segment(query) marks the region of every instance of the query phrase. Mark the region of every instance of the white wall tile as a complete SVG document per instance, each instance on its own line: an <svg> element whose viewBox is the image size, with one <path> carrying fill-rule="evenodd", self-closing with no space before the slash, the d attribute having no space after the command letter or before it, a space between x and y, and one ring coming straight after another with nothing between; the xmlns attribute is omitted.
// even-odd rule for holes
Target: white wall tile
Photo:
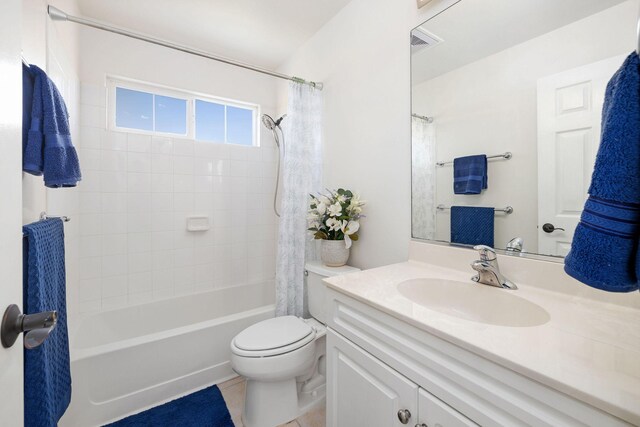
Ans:
<svg viewBox="0 0 640 427"><path fill-rule="evenodd" d="M127 293L127 275L121 275L119 276L112 276L107 278L103 278L102 283L102 297L105 298L117 296L126 295Z"/></svg>
<svg viewBox="0 0 640 427"><path fill-rule="evenodd" d="M145 271L143 272L133 273L128 275L128 292L130 295L135 294L145 293L149 293L147 297L149 301L151 297L152 287L152 275L151 271ZM137 302L144 302L140 297Z"/></svg>
<svg viewBox="0 0 640 427"><path fill-rule="evenodd" d="M174 178L172 174L157 174L153 173L151 177L151 192L157 193L173 192L173 178Z"/></svg>
<svg viewBox="0 0 640 427"><path fill-rule="evenodd" d="M101 128L105 128L106 122L106 111L104 107L97 106L91 105L84 105L81 110L80 119L81 126L85 126Z"/></svg>
<svg viewBox="0 0 640 427"><path fill-rule="evenodd" d="M194 156L194 142L190 140L182 139L173 139L173 154L180 156Z"/></svg>
<svg viewBox="0 0 640 427"><path fill-rule="evenodd" d="M85 126L81 126L79 140L74 143L77 147L91 149L100 149L106 137L106 133L104 128L93 127Z"/></svg>
<svg viewBox="0 0 640 427"><path fill-rule="evenodd" d="M127 255L110 255L108 256L102 256L102 274L103 278L106 277L126 275L128 271L127 262Z"/></svg>
<svg viewBox="0 0 640 427"><path fill-rule="evenodd" d="M127 170L127 154L125 151L103 150L101 152L101 162L100 166L102 171L119 172L123 172Z"/></svg>
<svg viewBox="0 0 640 427"><path fill-rule="evenodd" d="M103 213L125 213L127 209L127 193L101 193L101 208Z"/></svg>
<svg viewBox="0 0 640 427"><path fill-rule="evenodd" d="M129 152L127 156L127 172L133 172L150 173L152 170L152 165L151 154L145 153Z"/></svg>
<svg viewBox="0 0 640 427"><path fill-rule="evenodd" d="M102 171L104 172L100 172L100 191L105 193L110 192L126 192L127 186L127 174L123 172L106 172Z"/></svg>
<svg viewBox="0 0 640 427"><path fill-rule="evenodd" d="M173 193L152 193L152 201L151 212L169 212L173 211L174 206L173 197Z"/></svg>
<svg viewBox="0 0 640 427"><path fill-rule="evenodd" d="M79 285L79 298L80 302L97 300L101 298L101 279L99 278L92 279L80 280Z"/></svg>
<svg viewBox="0 0 640 427"><path fill-rule="evenodd" d="M127 136L127 148L128 152L151 153L151 136L142 134L129 133Z"/></svg>
<svg viewBox="0 0 640 427"><path fill-rule="evenodd" d="M127 253L127 235L123 233L121 234L106 234L101 236L102 244L102 256L115 255L123 255Z"/></svg>
<svg viewBox="0 0 640 427"><path fill-rule="evenodd" d="M151 232L143 232L141 233L128 233L127 240L128 253L130 254L134 253L151 252Z"/></svg>
<svg viewBox="0 0 640 427"><path fill-rule="evenodd" d="M173 143L171 139L167 137L152 136L151 147L152 149L152 153L166 154L169 155L173 153Z"/></svg>
<svg viewBox="0 0 640 427"><path fill-rule="evenodd" d="M103 140L102 150L106 150L127 151L127 134L123 132L115 131L107 131L105 137Z"/></svg>
<svg viewBox="0 0 640 427"><path fill-rule="evenodd" d="M189 156L183 156L175 155L173 158L173 174L181 174L192 175L194 172L194 158Z"/></svg>
<svg viewBox="0 0 640 427"><path fill-rule="evenodd" d="M173 174L173 156L165 154L151 154L151 171L155 174Z"/></svg>
<svg viewBox="0 0 640 427"><path fill-rule="evenodd" d="M127 173L127 192L132 193L140 193L151 192L151 182L152 178L150 173Z"/></svg>

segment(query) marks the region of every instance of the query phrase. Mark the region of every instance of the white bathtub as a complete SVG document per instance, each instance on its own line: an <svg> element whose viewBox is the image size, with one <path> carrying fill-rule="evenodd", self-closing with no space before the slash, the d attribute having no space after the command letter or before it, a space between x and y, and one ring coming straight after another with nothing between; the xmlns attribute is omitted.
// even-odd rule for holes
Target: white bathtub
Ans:
<svg viewBox="0 0 640 427"><path fill-rule="evenodd" d="M274 287L272 282L228 288L97 313L82 318L76 328L70 325L72 389L72 402L60 423L61 427L98 426L207 386L235 376L230 365L230 342L235 335L251 324L274 316Z"/></svg>

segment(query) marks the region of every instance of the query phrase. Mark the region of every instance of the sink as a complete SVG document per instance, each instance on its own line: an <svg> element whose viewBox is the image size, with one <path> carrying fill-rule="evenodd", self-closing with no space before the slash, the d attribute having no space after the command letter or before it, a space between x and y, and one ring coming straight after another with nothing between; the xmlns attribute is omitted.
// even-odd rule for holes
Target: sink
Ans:
<svg viewBox="0 0 640 427"><path fill-rule="evenodd" d="M542 325L549 321L550 317L547 311L538 305L515 295L518 291L503 289L479 284L469 281L468 283L443 279L425 278L406 280L398 284L398 291L414 303L445 314L471 321L494 325L514 327L528 327Z"/></svg>

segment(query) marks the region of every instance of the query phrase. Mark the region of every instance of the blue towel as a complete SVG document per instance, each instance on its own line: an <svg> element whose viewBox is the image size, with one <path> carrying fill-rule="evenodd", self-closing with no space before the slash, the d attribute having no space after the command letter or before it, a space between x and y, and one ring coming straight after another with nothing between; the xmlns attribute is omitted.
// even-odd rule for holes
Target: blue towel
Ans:
<svg viewBox="0 0 640 427"><path fill-rule="evenodd" d="M34 79L23 79L23 93L32 93L31 106L31 113L27 119L30 123L28 134L23 149L23 170L34 175L44 175L45 186L53 188L76 186L77 182L81 180L81 174L78 157L75 149L72 144L69 125L67 108L61 95L55 85L41 69L31 64L28 68L23 66L23 76L26 72L31 74Z"/></svg>
<svg viewBox="0 0 640 427"><path fill-rule="evenodd" d="M485 207L451 206L451 242L454 243L470 245L486 245L492 247L494 246L494 221L495 215L494 208Z"/></svg>
<svg viewBox="0 0 640 427"><path fill-rule="evenodd" d="M628 56L621 68L614 75L607 86L602 116L602 134L587 201L574 235L571 249L565 260L565 273L590 286L612 292L630 292L638 289L638 279L640 275L640 252L638 248L640 237L640 60L635 52Z"/></svg>
<svg viewBox="0 0 640 427"><path fill-rule="evenodd" d="M486 155L473 155L454 159L453 171L454 175L454 194L480 194L483 189L487 189L488 180L487 173L487 159Z"/></svg>
<svg viewBox="0 0 640 427"><path fill-rule="evenodd" d="M61 219L48 219L24 226L24 257L23 300L24 312L28 314L55 310L59 314L56 327L42 345L34 349L24 351L24 426L29 427L55 427L69 405L71 397L71 381L66 309L64 236L63 223Z"/></svg>

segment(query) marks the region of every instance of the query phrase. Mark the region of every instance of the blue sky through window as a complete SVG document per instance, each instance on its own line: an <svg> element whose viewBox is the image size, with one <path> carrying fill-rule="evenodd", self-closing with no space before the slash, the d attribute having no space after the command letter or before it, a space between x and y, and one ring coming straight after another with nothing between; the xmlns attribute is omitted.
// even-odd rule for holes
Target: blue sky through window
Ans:
<svg viewBox="0 0 640 427"><path fill-rule="evenodd" d="M155 109L155 131L159 132L172 133L184 135L187 133L186 122L187 124L187 101L183 99L157 95L154 95Z"/></svg>
<svg viewBox="0 0 640 427"><path fill-rule="evenodd" d="M195 120L196 140L219 142L225 143L225 105L204 101L196 99L195 104Z"/></svg>
<svg viewBox="0 0 640 427"><path fill-rule="evenodd" d="M231 106L227 106L227 142L233 144L244 145L249 146L253 145L253 111L248 109L235 107Z"/></svg>
<svg viewBox="0 0 640 427"><path fill-rule="evenodd" d="M120 127L129 128L152 131L153 129L153 95L149 93L143 92L117 87L116 90L116 126Z"/></svg>

